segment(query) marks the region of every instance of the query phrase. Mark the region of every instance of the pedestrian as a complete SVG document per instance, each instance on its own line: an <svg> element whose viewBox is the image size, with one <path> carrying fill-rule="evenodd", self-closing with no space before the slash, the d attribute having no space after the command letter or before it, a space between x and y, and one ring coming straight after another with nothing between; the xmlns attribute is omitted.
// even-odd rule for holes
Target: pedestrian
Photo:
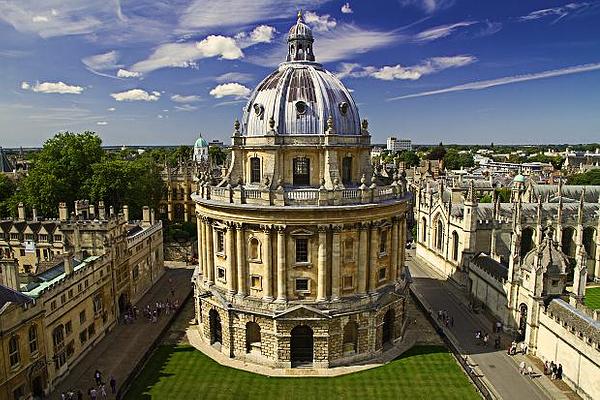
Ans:
<svg viewBox="0 0 600 400"><path fill-rule="evenodd" d="M90 396L91 400L96 400L97 398L97 391L96 389L92 387L90 390Z"/></svg>
<svg viewBox="0 0 600 400"><path fill-rule="evenodd" d="M558 378L556 379L562 379L563 369L562 364L559 363L558 365L556 377Z"/></svg>
<svg viewBox="0 0 600 400"><path fill-rule="evenodd" d="M520 365L519 363L519 370L520 374L522 374L523 375L525 371L526 367L526 363L524 361L521 361Z"/></svg>
<svg viewBox="0 0 600 400"><path fill-rule="evenodd" d="M557 368L556 364L552 361L551 364L551 379L556 379L557 373Z"/></svg>
<svg viewBox="0 0 600 400"><path fill-rule="evenodd" d="M83 400L83 393L79 388L77 391L77 400Z"/></svg>
<svg viewBox="0 0 600 400"><path fill-rule="evenodd" d="M100 389L100 393L103 399L107 399L107 394L106 389L104 384L103 384L98 388Z"/></svg>
<svg viewBox="0 0 600 400"><path fill-rule="evenodd" d="M438 313L438 320L441 321L442 317L442 312L443 314L442 310L439 310Z"/></svg>
<svg viewBox="0 0 600 400"><path fill-rule="evenodd" d="M530 378L533 378L533 369L531 365L527 367L527 376L528 374Z"/></svg>
<svg viewBox="0 0 600 400"><path fill-rule="evenodd" d="M487 347L489 339L489 335L487 332L484 336L483 340L484 342L484 346L486 346Z"/></svg>
<svg viewBox="0 0 600 400"><path fill-rule="evenodd" d="M497 321L496 324L496 331L497 333L501 332L502 328L502 323L499 321Z"/></svg>
<svg viewBox="0 0 600 400"><path fill-rule="evenodd" d="M96 385L99 386L102 382L102 376L101 372L97 369L94 374Z"/></svg>
<svg viewBox="0 0 600 400"><path fill-rule="evenodd" d="M114 376L112 374L110 377L110 381L109 381L111 389L111 393L114 394L116 393L116 380Z"/></svg>
<svg viewBox="0 0 600 400"><path fill-rule="evenodd" d="M454 319L452 315L450 318L450 326L453 327L454 327Z"/></svg>
<svg viewBox="0 0 600 400"><path fill-rule="evenodd" d="M544 375L548 375L549 371L549 364L547 360L544 363Z"/></svg>
<svg viewBox="0 0 600 400"><path fill-rule="evenodd" d="M66 396L65 392L62 392L61 395L61 400L66 400Z"/></svg>
<svg viewBox="0 0 600 400"><path fill-rule="evenodd" d="M494 347L494 348L498 350L499 349L500 349L501 340L500 336L497 336L495 340Z"/></svg>

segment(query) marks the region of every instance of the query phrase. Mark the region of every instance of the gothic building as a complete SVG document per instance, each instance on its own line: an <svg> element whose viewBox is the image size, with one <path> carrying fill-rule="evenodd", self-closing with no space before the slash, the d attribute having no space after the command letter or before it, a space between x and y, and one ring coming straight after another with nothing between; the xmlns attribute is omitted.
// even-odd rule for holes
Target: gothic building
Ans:
<svg viewBox="0 0 600 400"><path fill-rule="evenodd" d="M415 217L417 224L417 259L428 264L463 287L472 297L475 304L480 305L496 319L502 322L505 329L514 333L516 339L526 343L531 353L545 360L559 362L565 366L565 379L582 397L595 398L600 394L596 379L600 371L600 324L598 312L587 308L583 303L587 282L600 280L600 186L552 185L528 184L523 176L517 175L513 182L511 203L501 203L497 197L490 203L479 203L477 190L472 180L462 199L457 199L456 188L445 186L443 180L421 182L416 188Z"/></svg>
<svg viewBox="0 0 600 400"><path fill-rule="evenodd" d="M384 179L375 175L370 162L371 139L367 121L360 121L358 109L348 89L332 74L315 61L312 32L299 15L298 21L289 31L287 60L258 85L245 107L242 123L235 122L230 163L222 179L216 180L203 174L197 194L192 195L196 208L199 243L199 265L194 276L197 321L203 339L229 356L251 362L280 367L308 364L314 367L329 367L374 357L401 338L405 322L406 278L404 267L408 194L404 176Z"/></svg>

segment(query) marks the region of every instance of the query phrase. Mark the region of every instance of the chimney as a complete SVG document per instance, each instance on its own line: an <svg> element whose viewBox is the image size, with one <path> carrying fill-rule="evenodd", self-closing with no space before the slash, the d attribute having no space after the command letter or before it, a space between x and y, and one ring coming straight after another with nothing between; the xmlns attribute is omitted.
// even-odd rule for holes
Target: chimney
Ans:
<svg viewBox="0 0 600 400"><path fill-rule="evenodd" d="M35 206L32 209L32 214L33 214L32 218L34 222L37 222L38 220L37 210Z"/></svg>
<svg viewBox="0 0 600 400"><path fill-rule="evenodd" d="M59 205L59 220L62 221L67 221L68 219L68 210L65 202L60 202Z"/></svg>
<svg viewBox="0 0 600 400"><path fill-rule="evenodd" d="M111 206L109 208L109 216L110 218L114 217L114 208L115 207Z"/></svg>
<svg viewBox="0 0 600 400"><path fill-rule="evenodd" d="M103 201L99 201L98 206L98 219L103 220L107 219L106 218L104 202Z"/></svg>
<svg viewBox="0 0 600 400"><path fill-rule="evenodd" d="M72 252L67 250L63 254L64 270L66 275L71 275L74 271L73 254Z"/></svg>
<svg viewBox="0 0 600 400"><path fill-rule="evenodd" d="M143 209L143 224L146 225L150 224L151 223L150 214L150 210L148 206L144 206Z"/></svg>
<svg viewBox="0 0 600 400"><path fill-rule="evenodd" d="M89 219L92 220L96 218L95 207L92 203L89 207Z"/></svg>
<svg viewBox="0 0 600 400"><path fill-rule="evenodd" d="M122 211L125 221L129 222L129 210L128 205L123 205L123 209Z"/></svg>
<svg viewBox="0 0 600 400"><path fill-rule="evenodd" d="M20 220L22 221L26 219L25 211L25 207L23 203L19 201L18 206L18 220Z"/></svg>
<svg viewBox="0 0 600 400"><path fill-rule="evenodd" d="M155 223L155 211L156 210L152 209L150 211L150 221L151 225L154 225Z"/></svg>
<svg viewBox="0 0 600 400"><path fill-rule="evenodd" d="M18 264L16 259L0 259L0 269L2 270L3 280L3 285L8 287L16 291L20 290L19 276L18 269Z"/></svg>

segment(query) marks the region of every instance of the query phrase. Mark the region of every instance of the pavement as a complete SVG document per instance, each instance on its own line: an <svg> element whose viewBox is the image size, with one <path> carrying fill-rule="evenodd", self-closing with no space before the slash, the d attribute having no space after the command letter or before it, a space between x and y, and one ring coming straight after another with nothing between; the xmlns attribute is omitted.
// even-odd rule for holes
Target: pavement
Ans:
<svg viewBox="0 0 600 400"><path fill-rule="evenodd" d="M116 398L110 392L109 379L111 375L115 377L118 389L145 356L170 322L173 314L161 316L154 325L141 315L133 324L125 324L119 323L76 364L65 379L59 383L51 395L50 399L60 399L61 392L73 389L80 389L84 394L84 398L88 398L87 393L88 388L95 386L94 373L97 369L101 371L109 398ZM151 307L158 301L164 301L170 297L170 289L172 285L175 289L175 296L181 306L191 291L191 285L190 281L193 271L190 267L180 266L174 268L167 268L164 274L136 305L141 313L148 303Z"/></svg>
<svg viewBox="0 0 600 400"><path fill-rule="evenodd" d="M481 377L483 382L490 390L493 397L504 399L525 399L530 400L553 399L573 399L572 393L561 389L540 372L538 367L529 356L509 356L506 351L511 341L508 336L502 335L502 343L499 350L494 350L494 340L497 335L493 333L493 323L480 314L473 313L468 306L468 301L464 293L452 283L448 281L423 261L414 258L414 251L410 251L407 255L407 264L413 278L412 288L416 295L426 303L437 320L437 310L447 310L448 314L454 318L454 325L444 329L447 335L457 346L466 357L468 362ZM488 346L476 343L475 334L477 330L490 333L490 341ZM534 368L534 378L519 373L518 365L522 360Z"/></svg>

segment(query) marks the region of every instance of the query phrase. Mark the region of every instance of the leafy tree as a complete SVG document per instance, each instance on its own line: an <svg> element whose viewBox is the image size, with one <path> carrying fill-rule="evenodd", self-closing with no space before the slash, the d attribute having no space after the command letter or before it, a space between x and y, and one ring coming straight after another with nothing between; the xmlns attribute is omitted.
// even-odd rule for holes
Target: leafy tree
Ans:
<svg viewBox="0 0 600 400"><path fill-rule="evenodd" d="M4 174L0 174L0 217L7 216L11 214L11 202L10 200L15 193L17 187L14 181Z"/></svg>
<svg viewBox="0 0 600 400"><path fill-rule="evenodd" d="M225 162L227 155L220 146L210 146L209 149L209 155L214 165L221 165Z"/></svg>
<svg viewBox="0 0 600 400"><path fill-rule="evenodd" d="M408 150L401 152L398 156L399 161L400 161L404 162L407 167L419 166L420 162L420 158L419 157L414 151L409 151Z"/></svg>
<svg viewBox="0 0 600 400"><path fill-rule="evenodd" d="M567 180L569 184L578 185L600 185L600 169L593 169L583 173L577 174L570 176Z"/></svg>
<svg viewBox="0 0 600 400"><path fill-rule="evenodd" d="M426 158L430 160L443 160L446 153L446 150L443 145L441 141L440 144L429 151Z"/></svg>
<svg viewBox="0 0 600 400"><path fill-rule="evenodd" d="M444 160L444 164L446 168L452 170L460 169L462 167L468 168L474 166L474 161L473 156L469 153L461 153L454 149L450 149L445 153Z"/></svg>
<svg viewBox="0 0 600 400"><path fill-rule="evenodd" d="M20 201L31 207L36 206L41 215L50 216L55 216L57 212L57 205L61 200L71 204L77 199L85 198L87 193L83 190L86 179L92 174L92 165L102 159L104 152L101 147L101 139L93 132L75 133L65 132L58 134L45 142L43 148L34 157L29 173L20 186L20 191L16 196L15 200Z"/></svg>

